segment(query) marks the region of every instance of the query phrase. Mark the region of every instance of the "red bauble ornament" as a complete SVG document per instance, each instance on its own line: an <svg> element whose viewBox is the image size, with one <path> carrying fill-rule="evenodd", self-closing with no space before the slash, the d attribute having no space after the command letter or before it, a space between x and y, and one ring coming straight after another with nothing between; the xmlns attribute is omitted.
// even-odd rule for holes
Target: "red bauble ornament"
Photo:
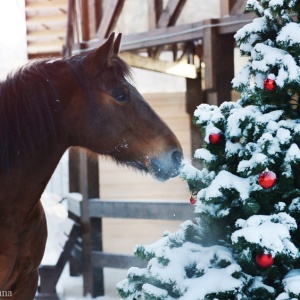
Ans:
<svg viewBox="0 0 300 300"><path fill-rule="evenodd" d="M210 144L215 145L219 145L224 142L224 136L222 132L217 132L219 133L210 133L209 136L209 140Z"/></svg>
<svg viewBox="0 0 300 300"><path fill-rule="evenodd" d="M271 254L258 254L256 257L256 262L260 267L264 268L268 268L272 266L274 262L274 260Z"/></svg>
<svg viewBox="0 0 300 300"><path fill-rule="evenodd" d="M264 81L264 86L265 90L270 91L274 91L276 88L277 87L276 84L275 80L270 78L266 78Z"/></svg>
<svg viewBox="0 0 300 300"><path fill-rule="evenodd" d="M197 200L195 196L191 195L190 198L190 202L193 206L197 201Z"/></svg>
<svg viewBox="0 0 300 300"><path fill-rule="evenodd" d="M272 188L276 183L277 177L276 179L276 174L274 172L267 170L266 170L260 174L258 181L261 186L266 189Z"/></svg>

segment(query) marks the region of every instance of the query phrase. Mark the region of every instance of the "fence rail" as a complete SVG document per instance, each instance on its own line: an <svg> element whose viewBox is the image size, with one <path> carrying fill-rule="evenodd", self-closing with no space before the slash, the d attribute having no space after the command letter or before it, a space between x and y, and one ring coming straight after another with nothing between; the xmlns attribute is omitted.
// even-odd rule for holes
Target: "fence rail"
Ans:
<svg viewBox="0 0 300 300"><path fill-rule="evenodd" d="M126 269L132 266L141 267L145 267L147 263L133 256L120 254L107 253L102 251L102 234L101 222L102 218L115 218L171 220L185 220L194 218L193 208L189 203L171 202L147 202L125 201L104 201L97 198L93 199L88 199L85 204L83 198L80 194L74 193L67 196L69 218L75 221L75 224L60 259L56 266L45 266L40 268L41 278L40 293L37 298L50 300L59 299L56 294L55 287L64 266L70 258L71 248L76 245L77 249L73 249L73 253L77 253L77 258L72 258L71 269L80 270L83 262L82 259L86 254L89 258L89 268L83 267L82 272L84 283L91 281L92 298L104 295L104 287L103 268L113 268ZM90 221L88 227L84 222L83 211L87 207L88 217ZM89 237L89 248L86 247L82 240ZM79 235L81 243L75 243ZM87 229L89 231L84 233Z"/></svg>
<svg viewBox="0 0 300 300"><path fill-rule="evenodd" d="M194 209L189 203L173 202L160 202L156 201L151 202L121 201L105 201L97 198L87 200L87 206L88 215L91 220L91 227L90 232L97 232L97 228L93 228L93 224L97 224L99 227L99 221L103 218L146 219L167 220L185 220L194 218ZM133 256L129 255L107 253L100 251L95 244L89 249L83 249L83 251L88 251L92 268L92 278L94 289L92 292L93 297L104 295L104 283L103 276L97 276L97 272L103 275L103 268L113 268L126 269L132 266L141 267L145 267L147 263ZM71 194L67 199L68 203L69 217L79 222L82 216L83 202L81 196L77 194L76 196ZM83 273L83 276L90 276ZM102 241L98 244L102 246Z"/></svg>
<svg viewBox="0 0 300 300"><path fill-rule="evenodd" d="M106 201L98 199L88 199L88 213L90 218L114 218L147 219L170 220L184 220L194 218L193 207L189 203L171 202L147 202L125 201ZM73 198L69 195L67 198L69 212L73 215L80 218L82 210L82 201L79 197Z"/></svg>

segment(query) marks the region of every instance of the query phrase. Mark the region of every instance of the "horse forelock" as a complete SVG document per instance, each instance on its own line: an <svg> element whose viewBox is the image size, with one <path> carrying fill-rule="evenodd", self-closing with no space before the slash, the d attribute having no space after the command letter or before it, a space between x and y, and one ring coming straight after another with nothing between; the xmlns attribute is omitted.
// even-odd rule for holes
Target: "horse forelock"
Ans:
<svg viewBox="0 0 300 300"><path fill-rule="evenodd" d="M117 74L122 77L128 80L129 81L133 81L133 77L132 70L128 64L118 56L116 55L114 59L114 69Z"/></svg>
<svg viewBox="0 0 300 300"><path fill-rule="evenodd" d="M50 64L48 60L37 60L22 67L15 72L8 75L6 79L0 83L0 170L8 169L18 159L23 160L33 156L38 152L46 155L49 149L49 145L56 139L56 129L55 118L60 114L60 104L59 99L53 84L50 79L55 72L55 68L54 64Z"/></svg>

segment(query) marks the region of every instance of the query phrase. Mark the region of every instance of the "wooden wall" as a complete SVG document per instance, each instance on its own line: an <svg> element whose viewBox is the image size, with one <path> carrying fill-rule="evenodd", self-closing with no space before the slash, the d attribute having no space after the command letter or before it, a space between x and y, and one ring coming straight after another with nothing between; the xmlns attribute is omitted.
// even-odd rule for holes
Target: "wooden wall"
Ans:
<svg viewBox="0 0 300 300"><path fill-rule="evenodd" d="M104 200L133 200L137 201L150 200L157 201L161 200L180 201L189 201L189 193L186 183L178 177L163 183L156 181L150 176L139 173L125 167L115 165L112 161L100 157L100 198ZM165 230L176 231L179 227L181 221L132 220L115 219L103 219L104 251L108 251L118 253L132 253L133 249L136 244L153 242L160 238ZM167 94L153 94L143 95L153 108L166 122L175 133L182 145L185 157L191 159L190 117L185 111L185 93L169 93Z"/></svg>

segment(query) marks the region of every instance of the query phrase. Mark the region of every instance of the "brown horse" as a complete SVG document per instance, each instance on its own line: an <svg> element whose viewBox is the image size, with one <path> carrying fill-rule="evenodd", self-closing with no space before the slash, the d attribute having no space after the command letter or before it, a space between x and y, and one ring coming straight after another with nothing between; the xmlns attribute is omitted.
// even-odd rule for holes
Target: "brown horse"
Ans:
<svg viewBox="0 0 300 300"><path fill-rule="evenodd" d="M36 293L38 278L38 268L43 256L47 233L45 216L39 199L58 162L65 151L71 146L80 146L100 154L110 156L118 162L148 172L158 180L163 181L178 175L182 157L181 147L176 137L168 127L150 107L138 92L130 83L130 68L118 57L121 35L114 40L113 33L103 46L97 49L74 57L52 61L48 60L34 62L22 68L0 84L0 290L2 294L12 295L11 299L32 300Z"/></svg>

